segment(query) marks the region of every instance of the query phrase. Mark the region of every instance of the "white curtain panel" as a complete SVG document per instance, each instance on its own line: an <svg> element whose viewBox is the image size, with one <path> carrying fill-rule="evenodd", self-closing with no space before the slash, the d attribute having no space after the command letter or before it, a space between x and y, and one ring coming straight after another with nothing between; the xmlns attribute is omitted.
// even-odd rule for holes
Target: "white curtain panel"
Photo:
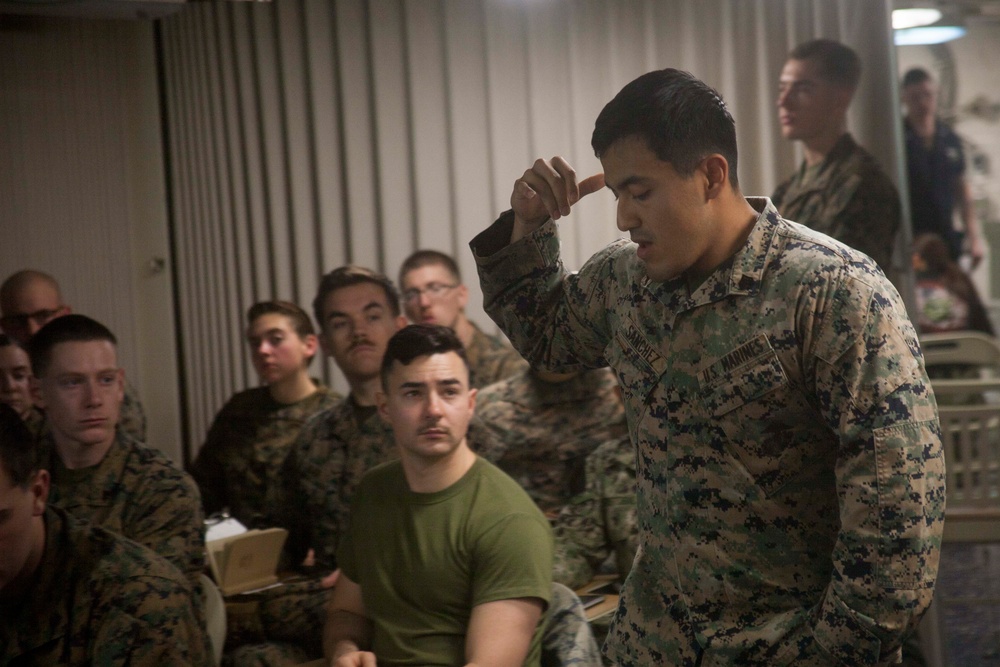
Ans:
<svg viewBox="0 0 1000 667"><path fill-rule="evenodd" d="M233 392L256 383L242 342L243 312L254 300L288 298L309 309L320 275L348 261L380 270L394 279L400 262L416 248L436 248L455 255L472 290L469 315L488 328L467 242L507 207L511 185L536 157L566 156L582 175L600 171L589 145L593 122L603 105L626 83L645 71L666 67L687 69L723 93L736 120L740 147L739 178L746 194L769 194L802 158L781 136L775 113L776 81L789 49L815 36L837 39L857 50L866 68L849 119L851 130L894 177L898 172L898 112L887 0L293 0L268 3L195 3L161 23L169 182L177 278L187 439L197 448L214 413ZM565 261L572 269L617 235L611 195L598 193L561 226ZM330 362L315 371L342 392L347 387Z"/></svg>

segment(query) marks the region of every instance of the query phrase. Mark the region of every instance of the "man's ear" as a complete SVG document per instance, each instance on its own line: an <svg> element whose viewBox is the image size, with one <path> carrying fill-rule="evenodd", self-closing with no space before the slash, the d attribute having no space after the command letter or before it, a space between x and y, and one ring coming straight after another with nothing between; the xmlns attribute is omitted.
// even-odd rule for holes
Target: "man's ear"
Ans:
<svg viewBox="0 0 1000 667"><path fill-rule="evenodd" d="M307 360L311 360L316 353L320 346L318 337L314 334L309 334L302 339L305 349Z"/></svg>
<svg viewBox="0 0 1000 667"><path fill-rule="evenodd" d="M458 292L460 309L461 309L463 313L468 301L468 289L465 285L460 283L456 288Z"/></svg>
<svg viewBox="0 0 1000 667"><path fill-rule="evenodd" d="M377 410L380 417L388 423L388 411L386 394L381 390L377 390L375 396Z"/></svg>
<svg viewBox="0 0 1000 667"><path fill-rule="evenodd" d="M706 199L713 199L719 196L729 182L728 174L729 170L728 162L724 156L718 153L707 156L702 162L702 168L704 175L706 186Z"/></svg>
<svg viewBox="0 0 1000 667"><path fill-rule="evenodd" d="M33 497L32 516L38 516L44 514L45 509L50 488L50 481L49 472L43 468L35 472L33 478L28 485Z"/></svg>

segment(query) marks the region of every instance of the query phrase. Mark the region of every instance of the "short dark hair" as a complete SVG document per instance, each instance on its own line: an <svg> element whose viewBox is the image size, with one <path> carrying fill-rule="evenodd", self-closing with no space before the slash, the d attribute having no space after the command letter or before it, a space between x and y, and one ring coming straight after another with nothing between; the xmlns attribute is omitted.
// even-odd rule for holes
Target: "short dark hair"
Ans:
<svg viewBox="0 0 1000 667"><path fill-rule="evenodd" d="M117 340L111 331L101 323L84 315L70 314L53 319L43 326L28 342L27 349L34 376L40 378L45 375L51 362L52 350L57 344L70 342L108 341L117 347Z"/></svg>
<svg viewBox="0 0 1000 667"><path fill-rule="evenodd" d="M647 73L630 82L603 108L596 121L591 144L598 158L616 141L633 136L643 139L659 160L670 163L680 176L690 176L706 156L716 152L724 156L729 164L729 181L734 188L738 188L737 167L737 149L735 123L720 94L688 72L675 69L665 69Z"/></svg>
<svg viewBox="0 0 1000 667"><path fill-rule="evenodd" d="M324 275L317 290L317 294L313 301L313 309L315 318L321 331L326 328L323 319L323 306L327 296L331 293L344 288L359 284L370 283L382 288L393 316L400 316L400 308L399 295L395 287L387 277L369 269L353 265L344 265Z"/></svg>
<svg viewBox="0 0 1000 667"><path fill-rule="evenodd" d="M307 313L298 305L288 301L278 300L256 302L246 311L247 325L252 325L259 318L268 314L275 314L284 316L288 318L297 334L301 338L316 334L313 324Z"/></svg>
<svg viewBox="0 0 1000 667"><path fill-rule="evenodd" d="M398 283L402 288L404 276L411 271L426 266L432 266L441 265L450 273L457 282L461 283L461 274L457 262L450 256L440 251L429 249L423 249L416 251L404 260L400 268L398 276Z"/></svg>
<svg viewBox="0 0 1000 667"><path fill-rule="evenodd" d="M788 53L788 58L796 60L809 60L818 64L820 76L831 83L853 89L857 87L861 75L862 67L861 60L853 49L837 41L828 39L815 39L798 45Z"/></svg>
<svg viewBox="0 0 1000 667"><path fill-rule="evenodd" d="M383 390L387 389L387 381L393 365L397 361L403 365L409 365L414 359L424 356L454 352L462 359L467 370L470 368L463 344L451 328L439 325L419 324L411 324L397 331L388 342L381 366L381 381Z"/></svg>
<svg viewBox="0 0 1000 667"><path fill-rule="evenodd" d="M14 409L5 404L0 404L0 465L10 478L12 485L25 489L41 466L44 448L36 442L27 426Z"/></svg>
<svg viewBox="0 0 1000 667"><path fill-rule="evenodd" d="M926 69L919 67L915 67L907 70L902 79L902 87L905 88L914 85L922 84L927 81L933 81L932 77Z"/></svg>

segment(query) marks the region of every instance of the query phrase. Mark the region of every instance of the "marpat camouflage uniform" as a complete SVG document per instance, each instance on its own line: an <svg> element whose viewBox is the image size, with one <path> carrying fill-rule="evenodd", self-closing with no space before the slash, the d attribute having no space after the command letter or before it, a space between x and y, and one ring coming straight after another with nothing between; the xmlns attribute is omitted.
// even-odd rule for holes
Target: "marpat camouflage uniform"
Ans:
<svg viewBox="0 0 1000 667"><path fill-rule="evenodd" d="M498 338L486 334L474 323L470 321L470 325L474 328L474 333L469 345L465 348L470 370L470 386L474 388L481 388L511 376L526 368L528 364L514 349Z"/></svg>
<svg viewBox="0 0 1000 667"><path fill-rule="evenodd" d="M123 401L120 407L120 413L117 428L139 442L146 442L147 422L143 407L136 389L126 380Z"/></svg>
<svg viewBox="0 0 1000 667"><path fill-rule="evenodd" d="M584 490L584 459L602 443L628 434L617 380L609 369L590 370L568 380L556 383L543 381L527 369L515 375L481 390L478 395L475 414L493 434L494 446L476 448L477 453L494 463L521 485L544 512L557 512L572 496Z"/></svg>
<svg viewBox="0 0 1000 667"><path fill-rule="evenodd" d="M346 528L352 499L358 483L365 472L376 465L397 458L391 427L378 416L375 408L357 408L349 395L330 408L315 415L301 430L286 460L283 475L286 491L286 507L282 525L290 530L286 548L294 564L301 563L309 548L315 549L315 564L329 572L336 568L336 551L342 531ZM358 413L364 416L359 422Z"/></svg>
<svg viewBox="0 0 1000 667"><path fill-rule="evenodd" d="M591 581L603 563L612 555L621 579L629 572L638 546L635 488L636 484L635 451L627 434L602 444L586 460L586 490L569 501L553 521L553 533L555 545L553 579L573 589L577 589Z"/></svg>
<svg viewBox="0 0 1000 667"><path fill-rule="evenodd" d="M551 599L541 622L545 624L542 640L542 665L558 665L562 667L599 667L602 663L600 652L580 599L574 592L562 584L553 582Z"/></svg>
<svg viewBox="0 0 1000 667"><path fill-rule="evenodd" d="M872 156L855 142L849 133L845 132L820 164L811 170L804 162L794 174L777 188L772 196L772 202L782 216L830 236L870 256L889 276L893 276L892 257L901 217L900 203L897 189Z"/></svg>
<svg viewBox="0 0 1000 667"><path fill-rule="evenodd" d="M611 365L623 388L630 434L637 447L637 504L640 550L624 586L605 654L622 665L888 665L931 601L939 558L945 498L944 469L935 401L924 370L917 337L896 291L873 262L830 238L780 218L767 199L748 200L760 214L743 247L690 293L683 277L658 284L648 279L633 243L620 239L595 255L578 274L567 274L560 261L556 225L551 221L515 244L509 244L514 215L510 211L473 241L487 308L529 362L556 371Z"/></svg>
<svg viewBox="0 0 1000 667"><path fill-rule="evenodd" d="M147 666L159 665L212 666L214 658L206 650L208 643L194 613L190 586L177 570L151 551L112 532L80 522L61 509L49 507L45 512L46 544L32 587L21 600L5 600L0 607L0 665Z"/></svg>
<svg viewBox="0 0 1000 667"><path fill-rule="evenodd" d="M52 482L49 502L69 511L76 517L131 539L149 548L175 566L185 575L195 591L201 591L199 578L205 568L204 518L197 487L188 474L180 470L162 453L138 442L118 430L114 442L104 459L96 466L70 470L64 466L52 443L50 471Z"/></svg>
<svg viewBox="0 0 1000 667"><path fill-rule="evenodd" d="M204 509L210 514L228 507L230 514L249 528L264 528L279 525L279 512L283 504L281 470L294 441L302 427L313 415L332 406L341 397L320 385L316 392L298 402L286 405L275 401L267 387L258 387L235 394L216 415L205 441L189 471L199 487Z"/></svg>

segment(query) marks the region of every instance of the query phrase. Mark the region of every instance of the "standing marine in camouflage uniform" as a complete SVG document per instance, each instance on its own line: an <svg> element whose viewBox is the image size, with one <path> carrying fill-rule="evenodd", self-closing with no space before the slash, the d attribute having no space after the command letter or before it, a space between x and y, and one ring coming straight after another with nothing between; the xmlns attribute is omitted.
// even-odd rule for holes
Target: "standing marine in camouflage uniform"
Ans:
<svg viewBox="0 0 1000 667"><path fill-rule="evenodd" d="M860 78L861 62L853 50L835 41L820 39L804 43L792 50L780 76L778 106L782 133L785 138L802 142L805 159L799 169L776 189L771 200L782 216L808 226L869 255L889 276L893 277L892 257L901 216L898 192L893 183L870 154L857 144L846 130L846 113Z"/></svg>
<svg viewBox="0 0 1000 667"><path fill-rule="evenodd" d="M872 260L826 236L781 218L766 199L746 199L738 189L735 125L719 94L687 73L668 69L643 75L625 87L600 113L592 141L605 172L580 181L564 159L539 160L515 182L510 211L473 241L488 310L530 363L558 372L610 364L622 384L630 435L636 447L639 554L625 583L605 654L623 665L879 665L892 663L932 599L943 526L944 469L936 407L916 338L898 294ZM601 250L575 275L560 263L556 220L605 182L617 198L618 227L631 235Z"/></svg>
<svg viewBox="0 0 1000 667"><path fill-rule="evenodd" d="M164 557L188 577L194 590L200 590L199 578L205 567L203 514L196 484L161 452L143 445L115 427L123 391L123 372L117 365L115 336L102 325L82 315L68 315L53 320L33 336L27 347L36 378L34 387L36 401L45 411L50 433L43 441L49 452L49 468L52 478L51 502L73 513L77 517L141 543Z"/></svg>
<svg viewBox="0 0 1000 667"><path fill-rule="evenodd" d="M591 581L603 563L613 556L619 578L623 581L631 567L638 545L635 491L635 452L627 433L620 437L601 444L587 457L585 475L586 489L568 501L553 521L553 532L555 543L553 579L576 590Z"/></svg>
<svg viewBox="0 0 1000 667"><path fill-rule="evenodd" d="M627 434L620 391L613 373L607 368L563 375L526 369L518 374L482 389L477 396L476 414L492 432L494 445L489 447L474 445L476 452L502 469L523 487L545 513L555 513L573 496L584 490L584 459L602 443Z"/></svg>
<svg viewBox="0 0 1000 667"><path fill-rule="evenodd" d="M459 267L452 257L436 250L418 250L405 259L399 271L399 281L405 312L410 321L416 323L444 325L455 331L464 346L470 367L472 388L481 388L511 376L527 368L526 362L507 344L498 338L486 334L466 316L464 311L468 298L468 289L462 282Z"/></svg>
<svg viewBox="0 0 1000 667"><path fill-rule="evenodd" d="M264 528L280 525L278 514L283 504L281 470L290 449L301 428L314 414L332 406L340 396L313 381L308 374L308 368L318 348L318 340L308 314L296 305L285 301L265 301L252 305L247 312L247 339L251 352L251 360L263 386L241 392L232 397L217 415L210 428L206 440L189 470L199 487L205 512L210 514L225 509L248 528Z"/></svg>
<svg viewBox="0 0 1000 667"><path fill-rule="evenodd" d="M84 524L60 508L46 507L49 484L48 471L41 469L42 454L24 423L10 407L0 404L0 508L5 512L0 537L0 665L189 665L200 667L214 664L203 629L196 620L190 585L174 567L145 547L99 527Z"/></svg>
<svg viewBox="0 0 1000 667"><path fill-rule="evenodd" d="M43 272L32 270L22 270L8 277L0 287L0 328L21 345L26 346L31 337L43 326L50 321L71 312L71 307L63 303L59 285L53 277ZM134 387L126 379L123 399L119 412L118 428L140 442L146 442L146 419L141 402Z"/></svg>

